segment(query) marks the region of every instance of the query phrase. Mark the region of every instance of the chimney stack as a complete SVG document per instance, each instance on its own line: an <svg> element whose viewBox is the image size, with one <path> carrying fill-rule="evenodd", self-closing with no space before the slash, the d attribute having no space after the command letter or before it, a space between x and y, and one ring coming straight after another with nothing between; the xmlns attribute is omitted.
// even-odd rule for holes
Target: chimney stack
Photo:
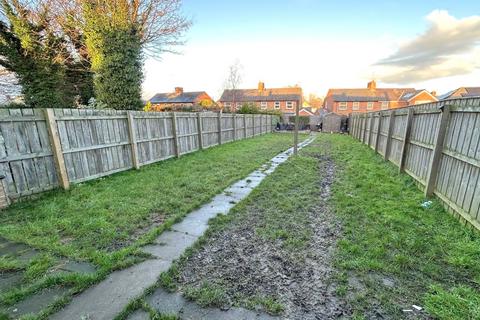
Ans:
<svg viewBox="0 0 480 320"><path fill-rule="evenodd" d="M368 82L367 88L370 90L376 90L376 84L375 80L371 80L373 81Z"/></svg>
<svg viewBox="0 0 480 320"><path fill-rule="evenodd" d="M181 87L175 87L175 94L179 95L183 94L183 88Z"/></svg>
<svg viewBox="0 0 480 320"><path fill-rule="evenodd" d="M258 84L258 91L261 92L265 90L265 86L264 82L261 82L261 80Z"/></svg>
<svg viewBox="0 0 480 320"><path fill-rule="evenodd" d="M435 97L437 96L437 91L431 91L431 95Z"/></svg>

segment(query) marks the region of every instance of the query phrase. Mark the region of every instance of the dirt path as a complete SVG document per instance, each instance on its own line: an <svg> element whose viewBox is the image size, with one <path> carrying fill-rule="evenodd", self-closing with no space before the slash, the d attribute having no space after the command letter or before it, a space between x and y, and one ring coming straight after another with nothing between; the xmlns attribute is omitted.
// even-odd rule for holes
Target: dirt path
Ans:
<svg viewBox="0 0 480 320"><path fill-rule="evenodd" d="M320 179L317 204L309 213L310 225L306 226L312 235L306 249L295 252L285 249L281 242L269 241L257 235L255 229L263 223L262 212L254 212L250 207L248 213L243 219L237 219L226 229L212 235L204 246L193 254L182 268L179 277L180 290L190 287L197 287L206 282L216 284L225 287L227 297L222 308L228 308L247 297L276 297L283 306L282 319L336 319L348 313L345 303L335 295L335 286L332 280L334 273L331 263L332 255L340 230L340 226L327 204L335 173L335 164L328 158L317 154L318 164Z"/></svg>

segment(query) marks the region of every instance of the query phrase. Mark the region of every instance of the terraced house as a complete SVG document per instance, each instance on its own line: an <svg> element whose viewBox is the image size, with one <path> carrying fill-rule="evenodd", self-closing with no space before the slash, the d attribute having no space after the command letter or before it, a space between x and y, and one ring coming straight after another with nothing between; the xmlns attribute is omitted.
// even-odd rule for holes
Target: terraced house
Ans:
<svg viewBox="0 0 480 320"><path fill-rule="evenodd" d="M373 79L372 81L368 83L367 88L331 89L329 89L324 101L324 108L329 112L343 115L347 115L353 112L365 112L385 110L399 108L419 104L438 101L435 92L429 92L424 89L419 90L412 88L377 88L376 83Z"/></svg>
<svg viewBox="0 0 480 320"><path fill-rule="evenodd" d="M225 110L235 111L241 108L243 104L252 103L262 110L276 110L281 112L285 115L294 115L298 102L302 107L303 99L302 87L267 88L263 82L259 82L257 89L229 89L224 91L219 101L220 106Z"/></svg>

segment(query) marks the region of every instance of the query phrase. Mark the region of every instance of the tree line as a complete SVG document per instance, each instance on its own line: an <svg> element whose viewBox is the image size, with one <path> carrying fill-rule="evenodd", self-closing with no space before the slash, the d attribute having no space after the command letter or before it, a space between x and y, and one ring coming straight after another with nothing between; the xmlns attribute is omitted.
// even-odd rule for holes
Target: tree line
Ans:
<svg viewBox="0 0 480 320"><path fill-rule="evenodd" d="M138 109L142 108L141 93L143 60L147 56L158 57L165 52L173 52L175 46L182 44L182 36L189 29L190 21L181 13L181 0L0 0L0 66L15 73L22 88L25 105L36 108L69 107L90 104L94 96L97 106L106 106L117 109Z"/></svg>

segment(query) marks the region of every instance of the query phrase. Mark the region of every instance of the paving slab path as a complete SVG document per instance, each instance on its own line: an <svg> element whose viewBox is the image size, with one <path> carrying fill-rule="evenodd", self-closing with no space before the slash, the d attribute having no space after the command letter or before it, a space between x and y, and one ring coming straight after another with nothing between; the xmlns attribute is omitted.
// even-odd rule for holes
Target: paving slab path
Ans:
<svg viewBox="0 0 480 320"><path fill-rule="evenodd" d="M27 288L35 285L35 279L29 281L25 270L31 262L46 252L35 249L27 245L0 238L0 259L11 260L16 262L17 267L12 270L6 271L0 271L0 293L6 293L17 288ZM35 314L62 298L71 290L66 286L61 287L54 284L51 286L43 289L12 305L0 305L0 319L2 314L7 314L14 319L30 314ZM43 274L53 276L64 274L92 274L96 272L96 268L90 263L68 259L64 257L51 256L52 261L50 266Z"/></svg>
<svg viewBox="0 0 480 320"><path fill-rule="evenodd" d="M130 301L141 296L145 290L156 283L160 274L168 270L174 260L179 258L187 248L191 246L208 228L208 220L220 214L227 214L238 202L246 197L265 177L271 173L293 153L293 149L291 148L281 153L243 179L235 183L216 196L208 203L187 215L182 221L172 226L171 231L164 231L152 244L142 247L144 251L151 254L153 258L125 269L111 273L105 280L74 297L69 305L52 316L51 319L58 320L68 319L109 320L119 314ZM201 314L194 317L192 313L184 319L206 319L214 314L207 313L216 311L204 311L205 315ZM299 144L299 149L313 142L315 137L311 137ZM244 316L234 319L268 319L266 318L249 318ZM189 310L195 310L188 304L183 307ZM245 312L242 310L232 310L238 314Z"/></svg>

